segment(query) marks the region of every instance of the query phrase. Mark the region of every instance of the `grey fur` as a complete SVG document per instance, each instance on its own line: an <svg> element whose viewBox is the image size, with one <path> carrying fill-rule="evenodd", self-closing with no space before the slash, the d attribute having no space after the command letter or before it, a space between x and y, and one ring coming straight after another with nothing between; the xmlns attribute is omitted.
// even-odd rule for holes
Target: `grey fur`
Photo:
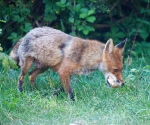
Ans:
<svg viewBox="0 0 150 125"><path fill-rule="evenodd" d="M58 30L56 30L52 28L47 27L43 27L41 28L36 28L32 30L28 33L26 35L23 39L18 49L18 54L20 58L20 63L18 64L22 65L23 61L29 56L30 56L38 60L39 60L40 64L41 62L42 64L50 67L55 65L58 63L53 60L59 59L57 60L60 61L63 57L62 48L63 50L69 40L67 39L72 39L70 38L72 37ZM58 57L54 57L57 55L58 55ZM53 45L56 44L58 45ZM54 48L55 47L57 48Z"/></svg>

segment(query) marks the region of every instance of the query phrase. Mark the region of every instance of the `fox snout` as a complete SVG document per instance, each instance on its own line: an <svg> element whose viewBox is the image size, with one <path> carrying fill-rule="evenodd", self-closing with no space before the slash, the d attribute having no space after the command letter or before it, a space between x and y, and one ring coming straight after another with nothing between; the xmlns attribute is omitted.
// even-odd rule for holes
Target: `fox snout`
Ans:
<svg viewBox="0 0 150 125"><path fill-rule="evenodd" d="M122 80L118 81L120 80L116 80L116 82L121 83L121 86L124 86L124 81Z"/></svg>
<svg viewBox="0 0 150 125"><path fill-rule="evenodd" d="M123 80L119 81L121 80L115 80L111 77L109 76L107 79L107 83L110 87L114 88L118 88L119 87L124 86L124 81Z"/></svg>

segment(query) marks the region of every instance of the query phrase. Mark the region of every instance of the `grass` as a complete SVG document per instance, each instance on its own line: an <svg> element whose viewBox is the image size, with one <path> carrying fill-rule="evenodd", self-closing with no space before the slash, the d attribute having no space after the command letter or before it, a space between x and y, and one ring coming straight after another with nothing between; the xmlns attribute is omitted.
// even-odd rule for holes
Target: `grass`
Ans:
<svg viewBox="0 0 150 125"><path fill-rule="evenodd" d="M72 87L74 91L76 101L74 102L70 101L64 92L62 92L57 96L54 94L56 90L55 88L59 88L60 86L59 78L57 73L52 72L48 71L40 75L37 79L37 85L36 89L32 89L28 80L28 76L26 76L24 86L24 93L19 93L16 88L19 71L13 70L9 70L9 72L5 73L1 69L0 74L0 125L149 125L150 123L150 70L142 67L149 65L143 59L139 59L134 62L131 66L125 66L123 73L126 83L124 87L117 89L110 88L106 86L103 76L99 71L94 72L87 76L72 76L71 81Z"/></svg>

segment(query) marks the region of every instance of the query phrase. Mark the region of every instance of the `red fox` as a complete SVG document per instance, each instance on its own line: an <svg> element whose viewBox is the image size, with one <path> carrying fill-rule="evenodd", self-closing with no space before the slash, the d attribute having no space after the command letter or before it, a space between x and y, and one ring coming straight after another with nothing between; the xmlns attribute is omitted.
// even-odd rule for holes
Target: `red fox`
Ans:
<svg viewBox="0 0 150 125"><path fill-rule="evenodd" d="M21 67L21 71L18 82L18 88L22 93L22 86L24 78L31 66L34 61L35 67L30 73L30 80L33 86L35 84L35 80L37 76L45 71L49 68L51 68L58 73L59 76L64 89L71 99L74 100L74 97L70 83L70 76L73 74L87 74L94 70L99 69L103 74L107 83L111 87L119 87L124 85L122 74L123 67L122 58L122 53L124 49L124 46L127 40L126 39L115 46L112 39L109 39L106 44L100 42L95 40L82 39L80 38L71 36L59 30L54 29L49 27L43 27L39 28L35 28L30 31L21 39L17 43L14 47L10 54L10 55L17 63Z"/></svg>

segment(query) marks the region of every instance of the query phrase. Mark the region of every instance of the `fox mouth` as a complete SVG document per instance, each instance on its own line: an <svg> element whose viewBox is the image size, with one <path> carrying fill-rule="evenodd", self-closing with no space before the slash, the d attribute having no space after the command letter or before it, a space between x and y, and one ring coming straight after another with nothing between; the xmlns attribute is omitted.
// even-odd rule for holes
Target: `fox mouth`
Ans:
<svg viewBox="0 0 150 125"><path fill-rule="evenodd" d="M109 87L116 88L120 87L121 85L119 83L115 82L115 80L111 77L109 76L107 79L107 83Z"/></svg>
<svg viewBox="0 0 150 125"><path fill-rule="evenodd" d="M110 88L111 86L109 82L107 78L107 84Z"/></svg>

